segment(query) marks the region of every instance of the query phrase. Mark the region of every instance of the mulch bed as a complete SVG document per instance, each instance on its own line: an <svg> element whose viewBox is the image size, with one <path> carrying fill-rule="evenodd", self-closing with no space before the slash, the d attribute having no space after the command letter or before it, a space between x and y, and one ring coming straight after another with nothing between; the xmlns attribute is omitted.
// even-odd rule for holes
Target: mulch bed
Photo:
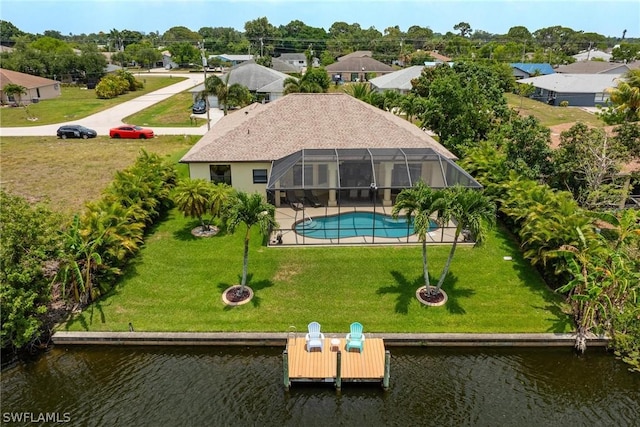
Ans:
<svg viewBox="0 0 640 427"><path fill-rule="evenodd" d="M237 287L232 287L227 290L225 296L228 301L234 303L238 303L250 298L251 292L245 287L241 295L238 295L239 286L235 286Z"/></svg>

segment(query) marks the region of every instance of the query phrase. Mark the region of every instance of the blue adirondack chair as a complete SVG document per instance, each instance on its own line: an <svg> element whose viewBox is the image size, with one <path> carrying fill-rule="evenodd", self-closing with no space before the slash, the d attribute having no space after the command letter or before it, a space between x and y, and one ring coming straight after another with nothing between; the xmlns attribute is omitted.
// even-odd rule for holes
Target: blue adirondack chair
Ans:
<svg viewBox="0 0 640 427"><path fill-rule="evenodd" d="M308 332L305 337L307 351L311 351L312 348L319 348L322 352L325 336L320 332L321 326L319 323L314 321L308 325Z"/></svg>
<svg viewBox="0 0 640 427"><path fill-rule="evenodd" d="M363 326L359 322L355 322L350 325L350 333L346 337L346 350L348 351L353 348L358 350L362 353L365 339L363 332Z"/></svg>

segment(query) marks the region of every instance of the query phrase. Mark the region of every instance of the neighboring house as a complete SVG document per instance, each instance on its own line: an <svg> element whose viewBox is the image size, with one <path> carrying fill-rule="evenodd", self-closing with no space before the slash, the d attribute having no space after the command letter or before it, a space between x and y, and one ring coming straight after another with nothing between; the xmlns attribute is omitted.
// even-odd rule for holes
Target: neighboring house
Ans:
<svg viewBox="0 0 640 427"><path fill-rule="evenodd" d="M282 53L277 59L284 62L289 64L297 68L298 72L302 72L303 69L307 67L307 62L305 53Z"/></svg>
<svg viewBox="0 0 640 427"><path fill-rule="evenodd" d="M271 68L279 72L287 74L292 74L301 73L301 70L297 67L281 60L277 58L271 58Z"/></svg>
<svg viewBox="0 0 640 427"><path fill-rule="evenodd" d="M553 74L555 72L553 68L550 64L546 63L511 63L510 65L513 71L513 74L516 79L528 78L534 76Z"/></svg>
<svg viewBox="0 0 640 427"><path fill-rule="evenodd" d="M588 61L596 59L606 62L610 61L612 57L612 54L595 49L584 51L572 56L577 61Z"/></svg>
<svg viewBox="0 0 640 427"><path fill-rule="evenodd" d="M10 47L2 45L0 45L0 53L10 53L14 51L14 49Z"/></svg>
<svg viewBox="0 0 640 427"><path fill-rule="evenodd" d="M615 74L617 75L624 74L632 69L629 64L613 63L597 61L581 61L566 65L558 66L555 70L556 73L571 74Z"/></svg>
<svg viewBox="0 0 640 427"><path fill-rule="evenodd" d="M592 107L600 105L605 105L609 97L607 90L617 87L616 80L621 77L619 75L599 74L565 74L555 73L553 74L518 80L518 83L527 84L532 84L536 89L535 93L530 97L532 98L552 105L557 106L563 101L567 101L570 106L577 106Z"/></svg>
<svg viewBox="0 0 640 427"><path fill-rule="evenodd" d="M379 199L384 206L390 206L399 192L421 179L436 189L458 184L468 187L480 188L479 184L454 163L455 156L426 133L412 123L343 93L310 94L294 93L267 104L255 103L220 119L187 153L179 162L188 164L191 179L204 179L214 182L224 182L241 191L263 193L277 208L288 202L287 190L311 191L328 207L356 202L373 187L379 192Z"/></svg>
<svg viewBox="0 0 640 427"><path fill-rule="evenodd" d="M367 56L353 57L340 60L325 67L329 75L333 81L353 82L356 81L365 81L376 77L396 71L390 66Z"/></svg>
<svg viewBox="0 0 640 427"><path fill-rule="evenodd" d="M113 64L107 64L107 65L104 70L106 72L104 73L111 74L115 73L118 71L123 70L123 68L121 66Z"/></svg>
<svg viewBox="0 0 640 427"><path fill-rule="evenodd" d="M412 66L378 77L374 78L369 81L374 91L379 92L383 92L389 90L405 94L409 92L412 88L411 81L421 76L424 66Z"/></svg>
<svg viewBox="0 0 640 427"><path fill-rule="evenodd" d="M337 58L338 62L339 61L347 60L353 58L372 57L373 55L372 51L356 51Z"/></svg>
<svg viewBox="0 0 640 427"><path fill-rule="evenodd" d="M437 51L433 50L427 53L434 59L434 62L441 63L450 63L452 60L452 58L439 54Z"/></svg>
<svg viewBox="0 0 640 427"><path fill-rule="evenodd" d="M254 59L253 55L247 55L227 54L223 54L219 55L213 55L208 58L218 58L223 61L231 64L231 66L235 66L244 62L249 61Z"/></svg>
<svg viewBox="0 0 640 427"><path fill-rule="evenodd" d="M231 68L228 73L224 74L219 77L222 81L226 81L227 75L229 73L229 85L238 83L248 88L251 93L259 95L266 102L270 102L283 96L284 86L284 80L290 77L288 75L267 67L257 64L253 59L242 63ZM194 99L204 90L204 82L190 90ZM220 107L216 96L209 96L209 105L212 107Z"/></svg>
<svg viewBox="0 0 640 427"><path fill-rule="evenodd" d="M161 52L162 56L162 67L168 70L174 69L179 67L179 64L178 64L172 60L172 56L170 52L167 50Z"/></svg>
<svg viewBox="0 0 640 427"><path fill-rule="evenodd" d="M4 93L4 87L11 83L25 87L27 93L20 96L21 103L34 103L42 100L55 98L61 95L61 91L60 82L53 80L14 71L10 70L0 69L0 99L3 104L19 101L13 97L9 98Z"/></svg>

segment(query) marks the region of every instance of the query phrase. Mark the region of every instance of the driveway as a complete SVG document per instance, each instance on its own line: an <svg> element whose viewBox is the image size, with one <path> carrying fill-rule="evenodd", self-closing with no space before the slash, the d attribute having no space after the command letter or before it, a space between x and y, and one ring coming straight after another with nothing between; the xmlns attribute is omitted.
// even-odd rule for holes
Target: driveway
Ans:
<svg viewBox="0 0 640 427"><path fill-rule="evenodd" d="M79 124L95 130L100 135L108 135L110 128L123 124L122 119L170 97L200 84L205 80L203 74L197 73L181 74L179 75L188 79L175 84L141 96L103 111L84 118L72 121L42 126L0 128L0 137L11 136L55 136L57 128L64 124ZM207 131L207 124L197 127L153 127L154 133L158 135L204 135ZM223 112L213 107L210 111L211 125L223 116ZM151 78L159 74L149 73L141 73L136 76L143 78ZM161 74L166 77L166 73Z"/></svg>

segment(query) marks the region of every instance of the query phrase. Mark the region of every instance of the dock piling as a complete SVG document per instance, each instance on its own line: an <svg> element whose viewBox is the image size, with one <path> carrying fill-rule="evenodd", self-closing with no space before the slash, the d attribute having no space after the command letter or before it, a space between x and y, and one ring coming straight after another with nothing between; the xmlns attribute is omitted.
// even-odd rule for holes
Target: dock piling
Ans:
<svg viewBox="0 0 640 427"><path fill-rule="evenodd" d="M336 380L335 382L336 388L339 392L341 389L341 381L342 383L341 376L341 352L339 349L336 353Z"/></svg>
<svg viewBox="0 0 640 427"><path fill-rule="evenodd" d="M390 375L390 351L386 349L385 354L384 370L383 385L383 389L388 391L389 387Z"/></svg>
<svg viewBox="0 0 640 427"><path fill-rule="evenodd" d="M283 352L283 364L284 384L285 390L288 391L290 387L289 370L288 351L285 349Z"/></svg>

